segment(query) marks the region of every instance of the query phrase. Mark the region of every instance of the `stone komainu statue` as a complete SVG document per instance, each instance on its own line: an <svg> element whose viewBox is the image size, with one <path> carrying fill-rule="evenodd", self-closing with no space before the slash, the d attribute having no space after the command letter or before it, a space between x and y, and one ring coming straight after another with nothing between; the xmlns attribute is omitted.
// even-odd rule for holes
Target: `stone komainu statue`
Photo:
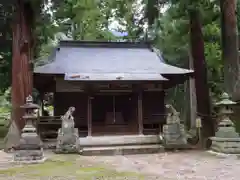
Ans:
<svg viewBox="0 0 240 180"><path fill-rule="evenodd" d="M180 125L180 113L176 111L176 110L172 105L168 104L164 107L166 107L167 113L167 118L166 120L167 124L175 123L179 123Z"/></svg>
<svg viewBox="0 0 240 180"><path fill-rule="evenodd" d="M78 129L73 126L75 126L73 114L75 110L75 107L70 107L66 113L61 117L62 121L62 123L61 127L58 131L57 143L56 148L56 153L79 153L80 151L80 147L79 138Z"/></svg>
<svg viewBox="0 0 240 180"><path fill-rule="evenodd" d="M74 128L75 124L73 114L75 110L75 107L70 107L66 113L62 116L61 117L62 123L61 127L62 131L63 134L65 130L75 131L74 130Z"/></svg>
<svg viewBox="0 0 240 180"><path fill-rule="evenodd" d="M167 114L166 123L163 127L163 139L165 148L185 148L185 145L187 145L187 141L184 125L180 123L180 119L179 114L173 106L169 104L167 104L166 107Z"/></svg>

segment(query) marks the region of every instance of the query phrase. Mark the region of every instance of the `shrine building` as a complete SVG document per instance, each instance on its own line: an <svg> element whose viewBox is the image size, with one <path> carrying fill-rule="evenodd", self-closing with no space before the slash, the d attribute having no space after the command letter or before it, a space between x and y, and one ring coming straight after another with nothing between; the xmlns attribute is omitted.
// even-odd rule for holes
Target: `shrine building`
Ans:
<svg viewBox="0 0 240 180"><path fill-rule="evenodd" d="M80 137L88 137L112 135L158 135L165 121L165 115L164 91L167 89L182 83L193 75L193 71L172 66L165 63L162 57L149 43L139 42L105 42L83 41L60 41L58 47L54 49L52 53L49 57L49 63L34 69L34 87L39 91L41 95L51 91L54 95L54 114L52 118L52 124L72 106L76 108L74 116L75 120L75 127L79 129ZM47 117L40 117L42 124ZM60 127L60 123L56 123L58 127Z"/></svg>

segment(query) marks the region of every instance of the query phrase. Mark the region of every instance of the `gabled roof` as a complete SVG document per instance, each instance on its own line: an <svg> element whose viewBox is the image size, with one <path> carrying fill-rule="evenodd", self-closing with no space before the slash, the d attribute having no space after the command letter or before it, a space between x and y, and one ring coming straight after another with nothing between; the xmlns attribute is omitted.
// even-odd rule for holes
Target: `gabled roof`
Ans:
<svg viewBox="0 0 240 180"><path fill-rule="evenodd" d="M43 66L37 67L34 69L34 73L49 74L60 74L65 75L65 80L71 80L72 76L80 75L86 78L72 78L72 80L116 80L117 77L121 76L123 80L167 80L161 76L167 74L183 74L192 73L193 71L176 67L166 64L161 56L154 51L148 43L122 42L106 42L72 41L60 41L59 46L55 50L51 60L52 62Z"/></svg>

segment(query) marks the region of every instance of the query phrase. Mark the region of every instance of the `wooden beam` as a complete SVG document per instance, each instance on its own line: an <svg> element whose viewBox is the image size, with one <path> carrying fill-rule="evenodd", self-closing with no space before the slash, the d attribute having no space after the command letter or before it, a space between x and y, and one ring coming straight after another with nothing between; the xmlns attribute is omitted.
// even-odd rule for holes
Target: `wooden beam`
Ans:
<svg viewBox="0 0 240 180"><path fill-rule="evenodd" d="M91 96L88 95L87 107L88 106L87 111L88 117L87 115L88 129L88 136L92 136L92 105Z"/></svg>
<svg viewBox="0 0 240 180"><path fill-rule="evenodd" d="M142 100L142 92L139 92L138 95L138 120L139 134L143 134L143 112L141 111L143 111L142 107L143 109Z"/></svg>

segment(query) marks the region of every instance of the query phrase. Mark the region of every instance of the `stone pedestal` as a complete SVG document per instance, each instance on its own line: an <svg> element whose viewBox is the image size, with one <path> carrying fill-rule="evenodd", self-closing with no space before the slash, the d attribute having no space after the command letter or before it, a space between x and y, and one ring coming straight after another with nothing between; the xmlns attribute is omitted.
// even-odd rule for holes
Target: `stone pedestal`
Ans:
<svg viewBox="0 0 240 180"><path fill-rule="evenodd" d="M76 128L74 128L74 132L73 133L65 134L62 131L62 129L59 129L58 133L56 149L55 153L80 153L80 145L79 140L78 129Z"/></svg>
<svg viewBox="0 0 240 180"><path fill-rule="evenodd" d="M28 96L26 100L27 101L25 105L20 107L24 109L25 109L26 112L23 118L26 122L25 126L22 130L21 136L19 144L15 149L14 156L14 161L24 162L28 163L32 163L44 161L43 146L43 145L40 138L37 133L36 129L33 124L33 121L37 119L37 118L34 114L34 109L39 109L38 105L32 103L32 97Z"/></svg>
<svg viewBox="0 0 240 180"><path fill-rule="evenodd" d="M170 105L166 105L168 112L166 123L167 124L163 126L163 144L165 148L170 149L177 149L186 148L187 146L187 139L185 131L184 125L180 123L179 113Z"/></svg>
<svg viewBox="0 0 240 180"><path fill-rule="evenodd" d="M235 130L234 123L230 120L229 116L232 112L229 106L235 104L237 104L236 103L230 100L228 94L224 93L222 96L222 100L216 104L216 105L220 107L219 118L220 118L220 122L218 125L218 129L216 133L215 132L215 136L210 138L212 141L211 150L222 153L231 154L240 154L240 139L239 135Z"/></svg>
<svg viewBox="0 0 240 180"><path fill-rule="evenodd" d="M74 128L74 120L72 114L75 110L75 108L74 107L70 107L66 114L60 118L62 118L62 125L60 129L58 131L57 143L56 148L56 153L80 153L80 147L78 129L76 128Z"/></svg>
<svg viewBox="0 0 240 180"><path fill-rule="evenodd" d="M222 153L231 154L240 154L240 139L239 135L235 130L234 124L232 123L230 119L225 119L221 121L218 126L218 130L215 134L215 137L211 137L210 139L212 140L211 150Z"/></svg>

